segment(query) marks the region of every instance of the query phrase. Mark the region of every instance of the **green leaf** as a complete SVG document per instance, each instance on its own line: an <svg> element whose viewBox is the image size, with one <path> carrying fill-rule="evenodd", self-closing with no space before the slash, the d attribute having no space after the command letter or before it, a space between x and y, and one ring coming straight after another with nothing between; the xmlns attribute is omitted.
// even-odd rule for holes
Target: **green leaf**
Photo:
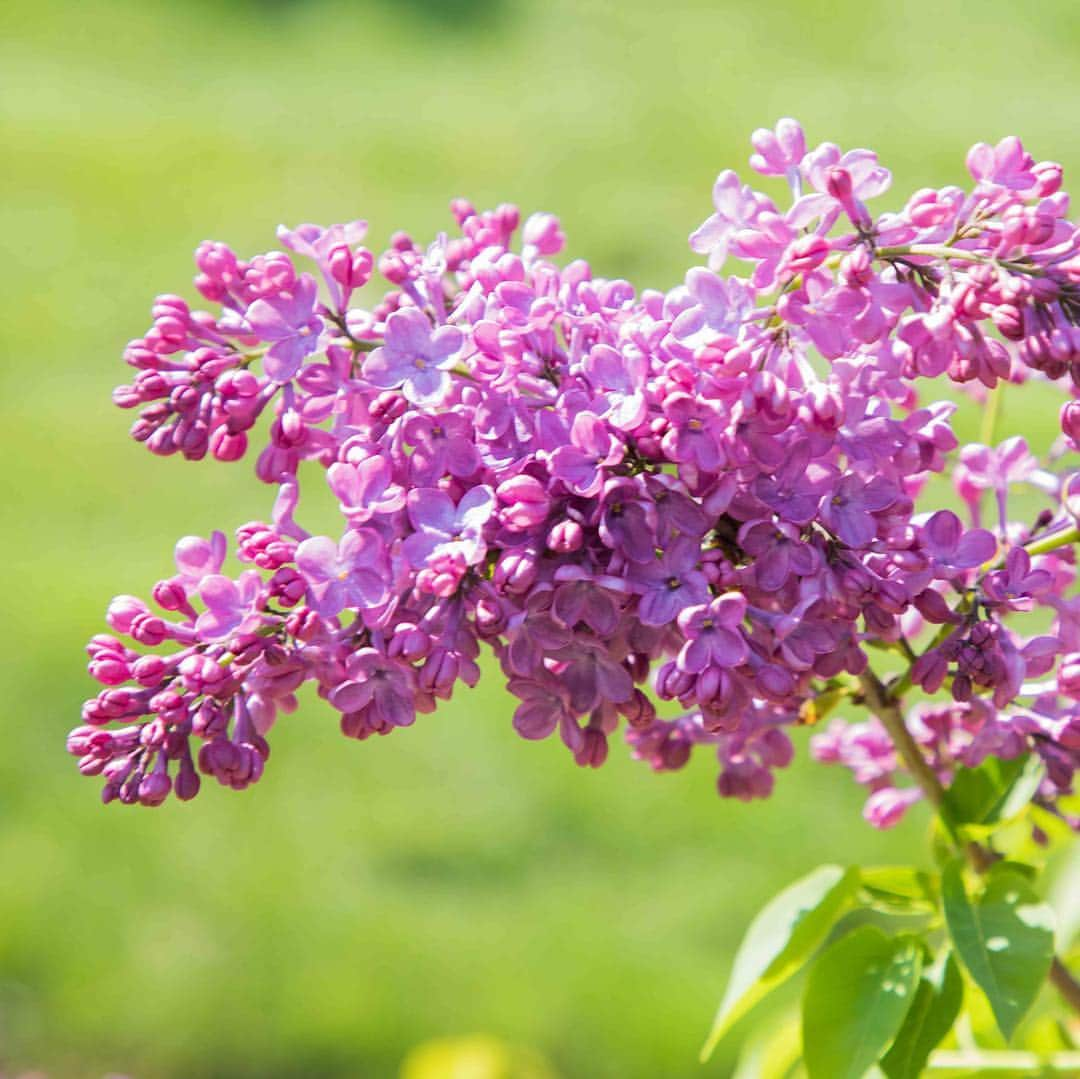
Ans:
<svg viewBox="0 0 1080 1079"><path fill-rule="evenodd" d="M1012 804L1010 794L1024 775L1029 764L1027 756L1004 760L991 756L986 758L977 768L960 768L946 794L947 809L956 822L962 824L987 824L1002 819L1002 811Z"/></svg>
<svg viewBox="0 0 1080 1079"><path fill-rule="evenodd" d="M753 1032L742 1045L733 1079L790 1079L801 1057L800 1016L795 1012Z"/></svg>
<svg viewBox="0 0 1080 1079"><path fill-rule="evenodd" d="M932 966L924 969L917 986L915 996L901 1028L888 1052L881 1062L881 1067L888 1079L918 1079L932 1051L950 1030L958 1015L963 1001L963 979L958 966L951 952L945 951Z"/></svg>
<svg viewBox="0 0 1080 1079"><path fill-rule="evenodd" d="M1008 1040L1038 994L1046 978L1054 950L1053 914L1051 908L1038 897L1028 880L1008 864L992 866L981 894L971 898L965 889L962 861L956 860L945 869L942 881L944 908L947 925L958 954L974 981L986 994L998 1026Z"/></svg>
<svg viewBox="0 0 1080 1079"><path fill-rule="evenodd" d="M917 911L936 908L936 894L935 879L932 875L913 866L881 866L877 867L863 867L860 871L861 884L869 899L874 905L886 908L897 908Z"/></svg>
<svg viewBox="0 0 1080 1079"><path fill-rule="evenodd" d="M810 972L803 1000L803 1056L809 1079L861 1079L894 1040L914 999L921 962L921 946L915 938L907 935L890 937L873 925L864 925L833 944L821 955Z"/></svg>
<svg viewBox="0 0 1080 1079"><path fill-rule="evenodd" d="M1019 774L1009 788L1000 806L996 807L997 819L1004 821L1011 819L1023 811L1037 792L1045 776L1045 766L1038 754L1031 754L1026 759L1024 765Z"/></svg>
<svg viewBox="0 0 1080 1079"><path fill-rule="evenodd" d="M762 999L802 967L821 944L854 895L858 881L858 871L825 864L773 898L752 922L737 952L729 982L701 1056L703 1063L709 1057L723 1036Z"/></svg>

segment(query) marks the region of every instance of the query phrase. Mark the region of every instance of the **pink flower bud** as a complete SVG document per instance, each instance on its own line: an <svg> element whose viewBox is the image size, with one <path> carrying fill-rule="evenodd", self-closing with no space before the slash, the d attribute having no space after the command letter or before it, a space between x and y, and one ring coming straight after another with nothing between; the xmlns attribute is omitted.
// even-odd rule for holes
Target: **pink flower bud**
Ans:
<svg viewBox="0 0 1080 1079"><path fill-rule="evenodd" d="M531 587L538 573L537 555L531 551L510 549L501 556L495 568L492 581L496 588L511 595L523 594Z"/></svg>
<svg viewBox="0 0 1080 1079"><path fill-rule="evenodd" d="M540 255L551 255L559 253L565 246L566 237L562 230L558 218L550 214L538 213L532 215L525 221L522 234L523 242L537 251Z"/></svg>
<svg viewBox="0 0 1080 1079"><path fill-rule="evenodd" d="M812 234L795 239L788 248L781 263L781 268L784 273L793 275L807 272L821 265L830 254L830 247L826 238Z"/></svg>
<svg viewBox="0 0 1080 1079"><path fill-rule="evenodd" d="M133 623L135 619L148 613L148 606L136 597L128 595L122 595L114 598L109 605L106 615L106 620L109 626L117 632L126 634L130 632Z"/></svg>
<svg viewBox="0 0 1080 1079"><path fill-rule="evenodd" d="M499 519L505 527L514 532L524 532L543 524L550 510L550 502L545 485L531 475L521 474L505 481L495 490L500 506L498 511Z"/></svg>
<svg viewBox="0 0 1080 1079"><path fill-rule="evenodd" d="M568 553L579 550L582 546L584 541L584 533L580 524L571 520L564 520L553 525L548 534L547 544L550 549L561 553Z"/></svg>
<svg viewBox="0 0 1080 1079"><path fill-rule="evenodd" d="M1072 399L1063 404L1060 413L1060 422L1062 431L1072 444L1074 450L1080 449L1080 400Z"/></svg>
<svg viewBox="0 0 1080 1079"><path fill-rule="evenodd" d="M851 199L853 190L851 176L847 169L840 167L833 167L828 170L826 177L826 186L828 194L842 203Z"/></svg>
<svg viewBox="0 0 1080 1079"><path fill-rule="evenodd" d="M599 768L606 760L608 753L608 743L605 732L590 726L584 732L584 739L581 746L575 753L575 760L578 765L584 767Z"/></svg>
<svg viewBox="0 0 1080 1079"><path fill-rule="evenodd" d="M209 444L210 451L216 460L224 462L234 462L239 460L245 455L248 445L248 438L245 432L229 433L224 426L216 429L210 437Z"/></svg>
<svg viewBox="0 0 1080 1079"><path fill-rule="evenodd" d="M374 263L372 253L365 248L359 248L353 253L347 245L342 244L334 247L328 254L327 263L333 278L346 289L353 290L363 287L370 279Z"/></svg>
<svg viewBox="0 0 1080 1079"><path fill-rule="evenodd" d="M1045 198L1055 194L1061 189L1063 170L1060 164L1050 161L1037 163L1032 170L1036 178L1034 193L1037 197Z"/></svg>
<svg viewBox="0 0 1080 1079"><path fill-rule="evenodd" d="M401 285L411 276L408 265L399 252L389 251L381 255L378 261L378 271L390 284Z"/></svg>
<svg viewBox="0 0 1080 1079"><path fill-rule="evenodd" d="M161 580L154 586L153 593L154 602L164 610L173 611L179 611L187 605L187 594L182 585L177 580Z"/></svg>
<svg viewBox="0 0 1080 1079"><path fill-rule="evenodd" d="M863 817L874 827L880 829L888 829L898 824L912 804L919 800L920 794L917 788L900 789L885 787L871 794L864 806Z"/></svg>

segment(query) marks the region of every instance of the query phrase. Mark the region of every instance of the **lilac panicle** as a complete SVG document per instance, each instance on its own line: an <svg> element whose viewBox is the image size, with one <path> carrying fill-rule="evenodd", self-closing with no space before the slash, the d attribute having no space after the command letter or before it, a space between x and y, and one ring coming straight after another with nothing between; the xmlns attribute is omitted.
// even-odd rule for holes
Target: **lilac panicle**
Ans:
<svg viewBox="0 0 1080 1079"><path fill-rule="evenodd" d="M275 490L269 520L244 523L236 532L237 571L227 567L225 535L180 540L173 573L152 587L152 603L120 595L88 648L90 673L101 686L67 742L83 773L102 777L104 800L149 805L196 796L206 778L239 790L263 776L273 726L307 682L339 714L342 731L356 740L397 731L478 679L486 646L516 699L511 724L527 740L558 736L580 766L599 767L622 726L635 756L661 772L681 768L697 746L717 754L720 794L745 799L765 796L794 751L790 733L825 702L851 699L876 645L908 655L910 683L940 697L909 712L908 727L942 781L990 756L1038 755L1046 769L1037 801L1053 809L1080 764L1080 611L1071 543L1080 507L1080 233L1068 220L1060 166L1035 160L1015 137L973 147L966 161L974 186L918 190L896 211L874 209L893 179L871 150L810 144L792 118L753 132L751 168L779 189L768 195L725 169L712 188L712 212L689 240L703 259L664 292L596 276L584 260L553 261L567 241L555 216L452 203L456 232L423 244L400 232L379 255L365 247L366 221L278 229L283 249L244 259L223 243L204 242L195 253L201 308L172 293L156 297L150 328L124 351L134 376L113 397L138 413L131 434L154 453L235 462L252 453L257 477ZM847 766L868 790L865 817L878 828L894 825L919 796L879 721L832 721L810 740L817 759ZM1035 379L1061 392L1061 439L1041 458L1019 434L996 441L997 394ZM340 513L340 528L312 535L299 495L325 483ZM961 446L951 426L958 390L987 411L983 442ZM941 505L939 476L951 480L963 512ZM1029 521L1018 490L1045 503ZM659 719L662 700L680 714Z"/></svg>

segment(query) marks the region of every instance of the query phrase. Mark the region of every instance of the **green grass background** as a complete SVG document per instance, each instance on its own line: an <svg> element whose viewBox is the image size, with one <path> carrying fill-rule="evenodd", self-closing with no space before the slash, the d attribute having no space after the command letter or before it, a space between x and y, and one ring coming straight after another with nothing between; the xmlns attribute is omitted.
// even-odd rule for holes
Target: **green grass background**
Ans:
<svg viewBox="0 0 1080 1079"><path fill-rule="evenodd" d="M143 592L169 569L174 538L266 516L270 501L245 462L231 467L155 459L125 438L130 417L109 406L123 342L143 329L155 291L190 291L190 251L205 236L229 241L246 254L270 248L276 223L370 218L376 243L401 226L424 238L445 225L452 195L560 212L575 254L642 285L667 286L689 265L685 236L709 211L709 186L721 166L744 168L750 129L793 113L813 138L874 147L895 171L898 197L920 185L962 181L966 147L1014 131L1077 174L1080 7L1069 0L957 2L641 2L409 0L361 3L2 0L0 11L0 421L4 564L0 785L0 1070L39 1067L54 1076L221 1077L393 1076L411 1045L478 1031L535 1047L566 1077L726 1076L733 1060L727 1047L704 1069L695 1060L740 933L771 892L823 860L898 860L921 848L923 817L883 836L860 823L861 796L845 775L796 764L766 805L720 802L707 760L678 776L653 777L616 747L605 770L581 773L560 746L526 744L510 731L510 705L493 680L396 736L367 745L344 742L328 709L314 702L279 723L265 780L242 796L209 785L195 803L151 812L99 807L97 782L80 779L62 743L90 686L81 649L114 592ZM1032 409L1009 420L1035 436L1051 417Z"/></svg>

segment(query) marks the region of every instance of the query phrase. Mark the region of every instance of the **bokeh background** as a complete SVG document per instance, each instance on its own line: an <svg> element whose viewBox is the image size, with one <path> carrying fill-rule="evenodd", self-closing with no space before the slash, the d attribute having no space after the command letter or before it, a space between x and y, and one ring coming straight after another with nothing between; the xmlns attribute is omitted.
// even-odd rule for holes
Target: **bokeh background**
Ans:
<svg viewBox="0 0 1080 1079"><path fill-rule="evenodd" d="M62 743L90 686L81 649L114 592L143 592L170 568L175 538L266 516L270 502L245 463L232 466L155 459L124 437L131 417L109 406L123 342L143 329L155 291L191 291L189 253L202 238L224 239L249 255L272 247L275 224L369 218L375 243L402 227L423 238L446 226L452 195L561 213L572 247L602 272L665 288L689 266L684 237L709 211L710 184L721 166L745 167L749 130L792 113L815 139L875 147L896 175L896 198L920 185L962 181L965 148L1015 131L1077 176L1080 7L1072 0L954 2L697 0L392 0L346 3L183 0L1 0L0 14L0 417L3 557L0 742L0 1072L36 1068L60 1078L122 1073L138 1078L396 1076L411 1051L411 1074L452 1075L441 1039L463 1039L465 1063L503 1058L507 1076L657 1077L731 1074L732 1046L703 1068L695 1060L743 927L770 893L823 860L899 860L921 848L925 817L883 836L861 824L859 793L845 776L797 763L766 805L721 803L706 759L677 776L654 777L619 751L600 773L581 773L558 744L524 744L510 729L511 708L493 680L391 739L350 744L318 701L278 724L266 779L242 796L209 785L195 802L150 812L98 806L98 783L80 779ZM1037 441L1051 414L1034 410L1011 419Z"/></svg>

